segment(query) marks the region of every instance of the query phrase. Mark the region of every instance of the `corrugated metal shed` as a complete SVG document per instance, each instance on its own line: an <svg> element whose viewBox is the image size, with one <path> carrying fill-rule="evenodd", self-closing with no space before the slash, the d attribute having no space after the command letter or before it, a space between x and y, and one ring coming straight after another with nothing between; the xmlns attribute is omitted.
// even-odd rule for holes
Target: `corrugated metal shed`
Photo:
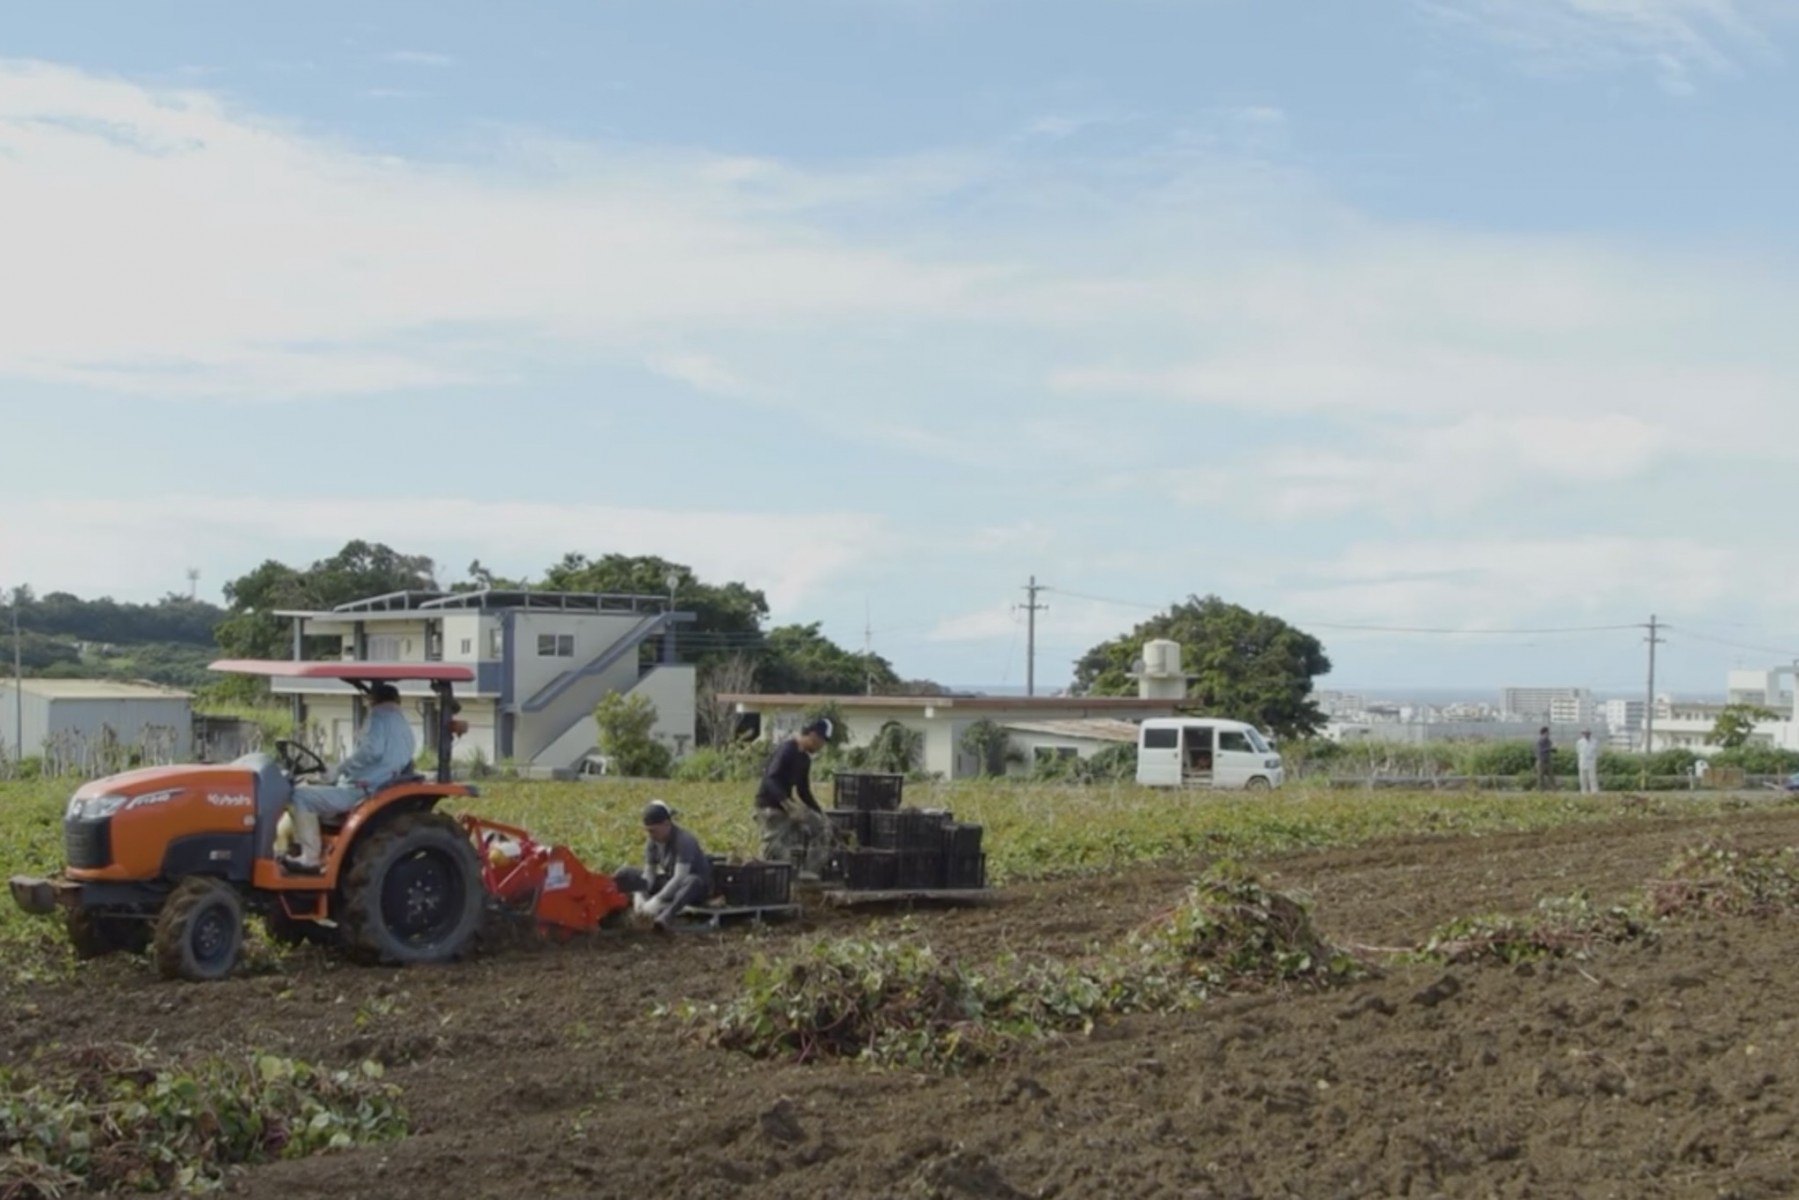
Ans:
<svg viewBox="0 0 1799 1200"><path fill-rule="evenodd" d="M180 761L190 757L193 739L191 694L177 689L107 680L29 679L21 681L0 680L0 747L8 757L21 757L14 743L16 728L21 738L24 758L43 756L52 769L88 772L108 768L115 758L146 763Z"/></svg>

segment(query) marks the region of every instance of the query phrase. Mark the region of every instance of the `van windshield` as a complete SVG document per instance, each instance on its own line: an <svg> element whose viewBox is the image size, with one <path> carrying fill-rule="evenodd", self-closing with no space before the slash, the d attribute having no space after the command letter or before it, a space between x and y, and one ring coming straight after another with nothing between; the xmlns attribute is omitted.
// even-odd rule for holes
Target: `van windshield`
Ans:
<svg viewBox="0 0 1799 1200"><path fill-rule="evenodd" d="M1257 752L1266 754L1271 752L1270 748L1266 741L1254 727L1246 727L1244 732L1248 740Z"/></svg>

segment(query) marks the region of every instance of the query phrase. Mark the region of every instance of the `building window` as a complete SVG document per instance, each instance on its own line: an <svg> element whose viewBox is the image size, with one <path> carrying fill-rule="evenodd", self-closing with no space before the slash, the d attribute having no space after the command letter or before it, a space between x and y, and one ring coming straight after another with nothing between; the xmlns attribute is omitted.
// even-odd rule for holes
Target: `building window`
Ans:
<svg viewBox="0 0 1799 1200"><path fill-rule="evenodd" d="M368 661L396 661L402 658L402 639L396 635L369 636L366 640L366 653Z"/></svg>
<svg viewBox="0 0 1799 1200"><path fill-rule="evenodd" d="M496 625L490 629L490 639L489 658L499 659L503 657L504 643L502 627Z"/></svg>
<svg viewBox="0 0 1799 1200"><path fill-rule="evenodd" d="M543 657L574 657L574 640L572 634L539 634L538 639L538 656Z"/></svg>
<svg viewBox="0 0 1799 1200"><path fill-rule="evenodd" d="M460 641L460 653L464 655L469 655L472 651L472 639L465 638Z"/></svg>

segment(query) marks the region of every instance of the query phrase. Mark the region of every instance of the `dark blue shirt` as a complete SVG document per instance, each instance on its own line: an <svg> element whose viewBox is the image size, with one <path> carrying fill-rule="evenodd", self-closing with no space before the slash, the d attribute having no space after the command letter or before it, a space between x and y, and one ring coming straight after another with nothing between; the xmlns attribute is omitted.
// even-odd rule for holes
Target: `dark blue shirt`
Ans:
<svg viewBox="0 0 1799 1200"><path fill-rule="evenodd" d="M760 808L779 808L796 793L800 800L815 811L823 812L812 792L810 785L810 756L801 748L796 740L790 738L783 741L770 757L757 793L756 805Z"/></svg>

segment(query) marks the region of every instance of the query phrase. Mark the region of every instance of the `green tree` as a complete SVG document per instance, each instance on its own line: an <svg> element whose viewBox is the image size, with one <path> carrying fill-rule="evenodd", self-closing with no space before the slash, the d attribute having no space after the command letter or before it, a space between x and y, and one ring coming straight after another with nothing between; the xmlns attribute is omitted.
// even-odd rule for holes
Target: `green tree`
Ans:
<svg viewBox="0 0 1799 1200"><path fill-rule="evenodd" d="M611 773L634 778L667 778L673 765L673 754L666 745L655 739L652 732L658 716L654 703L641 693L625 694L614 692L604 697L596 708L595 718L598 729L598 750L608 759Z"/></svg>
<svg viewBox="0 0 1799 1200"><path fill-rule="evenodd" d="M983 776L994 777L1006 775L1009 766L1024 763L1023 753L1012 745L1007 729L988 718L971 723L964 731L959 741L960 749L977 760L979 773Z"/></svg>
<svg viewBox="0 0 1799 1200"><path fill-rule="evenodd" d="M230 657L285 658L292 655L292 632L287 622L273 615L276 609L325 610L353 600L406 590L438 591L433 561L428 557L402 554L383 544L355 540L346 544L338 553L301 570L271 559L225 586L224 593L231 613L217 629L218 644ZM336 639L319 639L304 648L305 657L313 657L329 648Z"/></svg>
<svg viewBox="0 0 1799 1200"><path fill-rule="evenodd" d="M851 769L881 773L909 775L922 766L924 754L924 731L906 726L897 721L889 721L884 724L867 746L854 748L846 758Z"/></svg>
<svg viewBox="0 0 1799 1200"><path fill-rule="evenodd" d="M546 590L661 596L670 594L669 577L674 576L676 608L695 614L695 622L680 626L677 636L691 661L703 668L739 650L759 651L762 639L761 624L770 611L764 594L740 582L713 584L701 581L690 567L660 557L607 554L596 560L571 552L547 570L540 586ZM647 643L643 652L646 660L652 659L657 649Z"/></svg>
<svg viewBox="0 0 1799 1200"><path fill-rule="evenodd" d="M756 673L758 687L768 693L841 695L866 693L872 686L875 693L888 694L902 683L889 662L881 656L854 653L839 646L822 633L820 622L804 625L794 624L772 628L765 637Z"/></svg>
<svg viewBox="0 0 1799 1200"><path fill-rule="evenodd" d="M1728 704L1719 714L1707 739L1708 743L1718 745L1727 750L1737 749L1746 745L1758 724L1779 719L1779 713L1765 707L1749 704Z"/></svg>
<svg viewBox="0 0 1799 1200"><path fill-rule="evenodd" d="M1136 694L1136 682L1131 673L1147 641L1166 638L1182 645L1184 666L1191 676L1187 695L1197 708L1212 715L1247 721L1282 738L1316 734L1326 719L1311 696L1314 677L1328 673L1332 667L1320 641L1276 617L1209 597L1193 597L1138 625L1131 632L1092 648L1075 664L1075 690L1095 696Z"/></svg>

